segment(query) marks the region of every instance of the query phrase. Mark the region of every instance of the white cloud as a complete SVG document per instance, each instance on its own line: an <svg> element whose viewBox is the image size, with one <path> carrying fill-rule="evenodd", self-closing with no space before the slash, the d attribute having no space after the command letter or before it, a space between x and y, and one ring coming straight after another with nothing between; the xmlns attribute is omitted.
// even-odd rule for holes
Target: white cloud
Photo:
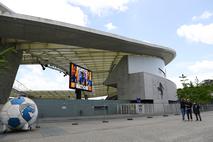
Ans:
<svg viewBox="0 0 213 142"><path fill-rule="evenodd" d="M213 79L213 60L200 60L202 61L188 62L179 62L175 63L173 67L172 66L172 70L170 66L170 70L166 73L168 74L167 78L174 82L177 86L177 88L182 88L182 84L181 84L179 76L181 76L181 74L183 74L188 77L186 78L190 81L187 82L192 81L194 84L195 82L195 78L197 77L199 81L200 82L206 79ZM174 67L177 70L173 70Z"/></svg>
<svg viewBox="0 0 213 142"><path fill-rule="evenodd" d="M75 5L82 6L88 8L95 14L99 15L99 16L105 12L109 10L122 11L124 11L128 9L128 8L127 4L132 1L135 1L133 0L69 0L70 3Z"/></svg>
<svg viewBox="0 0 213 142"><path fill-rule="evenodd" d="M204 11L201 15L197 16L193 16L192 19L193 20L207 19L208 19L213 16L213 13L208 11Z"/></svg>
<svg viewBox="0 0 213 142"><path fill-rule="evenodd" d="M192 72L197 73L208 72L212 72L213 74L213 61L205 60L201 61L196 62L188 67Z"/></svg>
<svg viewBox="0 0 213 142"><path fill-rule="evenodd" d="M108 30L113 30L117 28L118 27L114 26L111 22L109 23L105 25L104 25L107 29Z"/></svg>
<svg viewBox="0 0 213 142"><path fill-rule="evenodd" d="M16 77L16 80L20 81L25 87L31 90L68 90L69 84L68 86L69 81L68 76L65 77L57 71L56 71L46 68L46 70L42 70L41 66L39 65L23 65L25 66L20 66L18 73ZM19 86L16 81L14 84L14 86Z"/></svg>
<svg viewBox="0 0 213 142"><path fill-rule="evenodd" d="M201 24L189 25L183 25L177 29L177 32L178 36L183 37L191 41L203 43L208 44L213 44L213 22L212 24L206 25Z"/></svg>
<svg viewBox="0 0 213 142"><path fill-rule="evenodd" d="M198 78L198 82L200 82L206 79L213 79L213 73L209 72L204 72L206 73L199 73L193 74L195 73L187 74L183 74L187 77L188 81L188 84L191 80L194 85L195 83L196 76ZM168 79L172 81L176 84L177 88L181 88L183 87L181 82L179 76L175 76L171 77L168 77Z"/></svg>
<svg viewBox="0 0 213 142"><path fill-rule="evenodd" d="M191 80L195 85L195 80L197 76L199 82L200 82L206 79L213 79L213 73L211 72L201 72L199 73L189 73L183 74L187 77L188 81L187 80L188 84ZM171 76L167 78L172 81L176 84L177 88L181 88L183 87L181 82L179 76Z"/></svg>
<svg viewBox="0 0 213 142"><path fill-rule="evenodd" d="M68 4L68 1L66 0L0 0L1 4L2 3L12 10L18 13L29 15L46 18L50 19L78 25L85 26L87 23L87 15L84 14L84 13L79 7Z"/></svg>
<svg viewBox="0 0 213 142"><path fill-rule="evenodd" d="M185 74L190 81L194 82L196 77L197 76L199 80L199 82L200 82L206 79L213 79L213 61L209 60L201 60L203 61L198 61L193 64L189 65L188 67L189 71L188 75Z"/></svg>

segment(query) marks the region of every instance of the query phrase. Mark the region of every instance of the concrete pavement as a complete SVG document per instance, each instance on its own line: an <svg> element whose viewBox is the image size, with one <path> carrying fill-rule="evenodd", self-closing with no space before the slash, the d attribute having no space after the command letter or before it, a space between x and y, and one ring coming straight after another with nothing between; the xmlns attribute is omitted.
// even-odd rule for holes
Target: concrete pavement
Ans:
<svg viewBox="0 0 213 142"><path fill-rule="evenodd" d="M98 120L92 119L89 120L85 119L73 120L65 121L61 120L48 122L49 121L44 121L39 124L42 127L32 131L24 132L15 132L4 134L0 134L0 142L213 142L213 112L206 112L202 114L203 121L199 122L200 121L182 121L180 115L176 116L170 115L167 117L160 116L156 116L152 118L140 117L136 117L131 120L127 120L127 117L122 118L112 119L108 118L109 123L103 123L101 118L97 119ZM77 125L72 125L74 122L79 124Z"/></svg>

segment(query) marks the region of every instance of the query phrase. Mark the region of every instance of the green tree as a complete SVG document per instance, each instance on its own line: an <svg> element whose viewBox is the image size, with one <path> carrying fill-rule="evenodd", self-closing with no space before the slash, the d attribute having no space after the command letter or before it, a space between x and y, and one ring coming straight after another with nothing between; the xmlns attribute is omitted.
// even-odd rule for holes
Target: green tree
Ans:
<svg viewBox="0 0 213 142"><path fill-rule="evenodd" d="M184 84L182 89L178 89L177 91L177 95L179 99L188 99L193 102L198 102L196 103L204 104L209 103L212 99L211 93L213 92L213 84L200 84L197 82L195 82L195 86L190 80L190 83L188 84ZM186 76L183 78L186 79Z"/></svg>
<svg viewBox="0 0 213 142"><path fill-rule="evenodd" d="M183 74L180 76L179 77L183 87L187 87L188 83L187 84L188 81L187 76L186 76Z"/></svg>
<svg viewBox="0 0 213 142"><path fill-rule="evenodd" d="M195 81L195 85L198 86L199 86L199 80L197 76L196 75Z"/></svg>

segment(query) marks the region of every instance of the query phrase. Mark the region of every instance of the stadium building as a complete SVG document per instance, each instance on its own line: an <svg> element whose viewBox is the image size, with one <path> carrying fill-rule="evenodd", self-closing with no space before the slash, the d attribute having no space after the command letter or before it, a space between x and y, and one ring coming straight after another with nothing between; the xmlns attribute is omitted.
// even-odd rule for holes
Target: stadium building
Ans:
<svg viewBox="0 0 213 142"><path fill-rule="evenodd" d="M176 85L171 81L166 78L166 71L165 67L175 58L176 52L169 48L124 37L117 35L88 28L37 17L29 16L16 13L1 4L0 7L0 53L10 48L15 49L16 52L9 52L6 57L7 63L7 68L1 68L0 80L0 103L5 103L10 94L17 71L20 64L40 64L42 68L49 67L64 73L64 75L70 74L70 62L92 71L93 91L90 93L96 96L106 96L120 100L135 102L139 101L143 103L161 103L168 104L176 101Z"/></svg>

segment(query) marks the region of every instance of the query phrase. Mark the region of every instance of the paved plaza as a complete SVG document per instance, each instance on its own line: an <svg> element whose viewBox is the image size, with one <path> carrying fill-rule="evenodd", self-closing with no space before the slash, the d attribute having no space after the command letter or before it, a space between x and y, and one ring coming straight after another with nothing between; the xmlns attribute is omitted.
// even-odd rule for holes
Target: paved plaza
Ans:
<svg viewBox="0 0 213 142"><path fill-rule="evenodd" d="M194 121L190 122L181 120L180 115L170 115L167 117L160 116L156 116L152 118L142 117L133 117L133 120L127 120L128 117L109 119L105 119L100 117L97 119L84 119L78 120L64 119L58 119L49 121L45 120L40 120L40 128L34 129L33 131L23 132L12 132L5 134L0 133L0 142L213 142L213 112L206 112L202 113L203 121ZM107 120L109 123L103 123L102 120Z"/></svg>

